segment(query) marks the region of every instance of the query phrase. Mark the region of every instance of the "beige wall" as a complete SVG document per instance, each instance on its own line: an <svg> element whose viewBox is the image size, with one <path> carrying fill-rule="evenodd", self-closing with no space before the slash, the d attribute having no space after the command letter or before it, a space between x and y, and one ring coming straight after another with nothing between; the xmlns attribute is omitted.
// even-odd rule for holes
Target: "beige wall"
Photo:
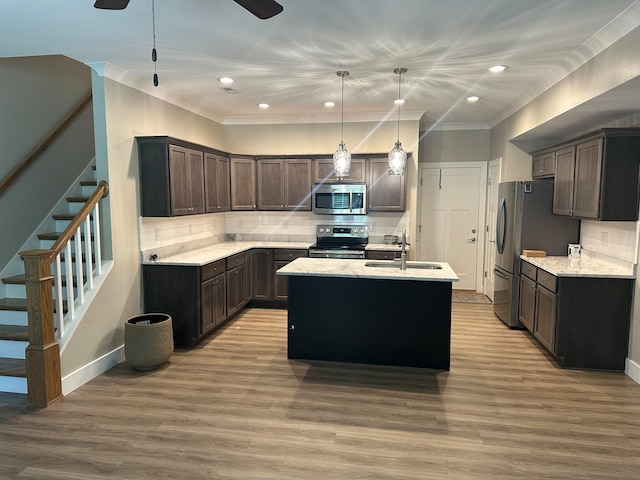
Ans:
<svg viewBox="0 0 640 480"><path fill-rule="evenodd" d="M431 130L427 132L421 133L420 142L420 155L419 162L454 162L489 161L491 131L488 129L482 130Z"/></svg>
<svg viewBox="0 0 640 480"><path fill-rule="evenodd" d="M103 77L94 72L92 76L95 100L96 156L98 180L106 179L110 186L109 195L106 199L103 218L111 227L111 240L106 239L107 258L113 258L113 268L77 330L62 354L62 376L66 376L120 347L123 343L123 325L127 318L142 312L142 304L139 225L140 208L139 199L139 171L137 147L134 137L148 135L169 135L216 148L222 148L222 127L217 123Z"/></svg>

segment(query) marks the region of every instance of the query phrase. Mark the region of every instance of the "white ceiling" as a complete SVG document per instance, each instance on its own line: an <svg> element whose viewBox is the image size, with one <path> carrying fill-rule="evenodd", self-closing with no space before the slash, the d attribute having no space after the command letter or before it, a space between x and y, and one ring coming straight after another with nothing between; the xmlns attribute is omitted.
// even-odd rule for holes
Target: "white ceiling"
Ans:
<svg viewBox="0 0 640 480"><path fill-rule="evenodd" d="M89 64L106 62L105 73L124 83L194 109L205 116L224 123L322 122L340 119L340 80L335 71L346 69L344 111L345 121L396 118L393 101L398 96L398 76L392 72L395 67L409 68L402 78L402 96L407 100L400 113L403 119L426 117L442 125L491 127L638 25L639 0L279 0L285 11L269 20L259 20L231 0L155 0L158 87L153 87L151 0L132 0L125 11L106 11L93 8L93 0L1 0L0 5L0 57L61 54ZM235 79L233 95L222 90L217 79L225 75ZM505 63L511 67L504 75L489 74L488 66ZM465 101L470 94L482 97L475 105ZM331 111L322 105L326 99L337 103ZM270 110L257 109L260 102L270 103Z"/></svg>

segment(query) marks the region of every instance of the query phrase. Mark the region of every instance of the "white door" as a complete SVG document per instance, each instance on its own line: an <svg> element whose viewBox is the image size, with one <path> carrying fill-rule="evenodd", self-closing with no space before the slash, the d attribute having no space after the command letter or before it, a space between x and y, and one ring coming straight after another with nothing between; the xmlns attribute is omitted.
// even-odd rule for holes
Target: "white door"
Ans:
<svg viewBox="0 0 640 480"><path fill-rule="evenodd" d="M458 164L438 164L442 167L435 168L431 165L421 168L421 181L419 213L419 246L418 251L419 259L425 261L441 261L449 263L459 278L459 282L453 285L454 289L476 291L483 265L480 244L484 244L483 226L485 197L486 163L481 166L469 166L467 162Z"/></svg>
<svg viewBox="0 0 640 480"><path fill-rule="evenodd" d="M494 271L496 248L496 223L498 196L498 184L500 183L501 157L489 162L487 185L487 212L485 232L487 241L485 243L485 258L484 267L485 287L484 292L493 302L495 285L494 282Z"/></svg>

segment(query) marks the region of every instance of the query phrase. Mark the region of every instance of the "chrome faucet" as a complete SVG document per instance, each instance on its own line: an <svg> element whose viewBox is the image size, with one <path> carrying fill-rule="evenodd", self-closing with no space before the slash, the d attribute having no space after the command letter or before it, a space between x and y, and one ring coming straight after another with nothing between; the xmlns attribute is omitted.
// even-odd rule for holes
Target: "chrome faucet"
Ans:
<svg viewBox="0 0 640 480"><path fill-rule="evenodd" d="M406 229L403 229L402 238L401 256L400 265L400 269L402 270L406 270L406 248L407 244L406 239Z"/></svg>

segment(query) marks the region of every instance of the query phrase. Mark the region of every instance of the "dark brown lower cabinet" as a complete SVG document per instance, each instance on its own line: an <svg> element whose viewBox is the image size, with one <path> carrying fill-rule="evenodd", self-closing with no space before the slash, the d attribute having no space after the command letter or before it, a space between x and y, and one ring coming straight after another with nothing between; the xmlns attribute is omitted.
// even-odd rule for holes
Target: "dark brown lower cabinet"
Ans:
<svg viewBox="0 0 640 480"><path fill-rule="evenodd" d="M226 278L225 274L221 274L202 283L202 331L203 335L207 334L217 326L221 325L227 317L226 298Z"/></svg>
<svg viewBox="0 0 640 480"><path fill-rule="evenodd" d="M230 316L238 312L245 304L247 300L247 292L246 267L244 264L226 272L227 291L227 311L229 316Z"/></svg>
<svg viewBox="0 0 640 480"><path fill-rule="evenodd" d="M627 278L584 277L570 276L556 276L523 260L521 267L519 319L535 337L557 360L560 365L567 368L610 370L624 370L627 356L634 280Z"/></svg>
<svg viewBox="0 0 640 480"><path fill-rule="evenodd" d="M273 259L273 268L272 272L273 278L273 295L272 300L276 301L283 302L288 300L288 277L277 275L276 271L297 258L308 256L308 250L294 249L274 249Z"/></svg>
<svg viewBox="0 0 640 480"><path fill-rule="evenodd" d="M253 300L262 301L270 301L272 298L272 285L273 275L272 271L273 259L273 251L270 249L255 249L251 251L253 259L252 284L253 289L252 294Z"/></svg>

